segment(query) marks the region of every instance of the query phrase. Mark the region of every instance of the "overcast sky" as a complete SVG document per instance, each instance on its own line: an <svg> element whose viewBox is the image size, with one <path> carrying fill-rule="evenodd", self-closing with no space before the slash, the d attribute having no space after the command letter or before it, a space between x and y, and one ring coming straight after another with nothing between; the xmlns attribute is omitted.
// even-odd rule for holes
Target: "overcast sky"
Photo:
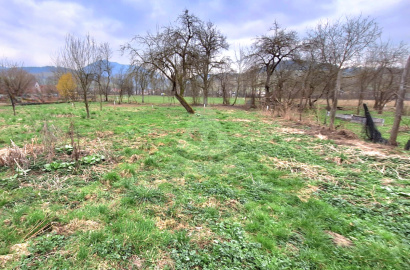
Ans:
<svg viewBox="0 0 410 270"><path fill-rule="evenodd" d="M388 39L396 43L403 41L410 44L410 0L251 0L247 1L243 0L133 0L50 0L46 1L36 0L0 0L0 59L5 58L14 62L22 63L26 66L39 66L52 65L51 56L63 45L65 36L68 32L79 37L89 33L99 42L109 42L114 51L113 61L128 64L129 60L118 51L120 46L138 34L142 34L175 21L178 16L183 10L187 9L204 21L212 21L227 37L232 49L239 44L245 46L251 43L253 38L259 35L265 34L275 20L284 28L296 30L302 37L309 27L314 27L319 21L336 19L346 15L351 16L359 15L370 16L376 20L383 29L383 41Z"/></svg>

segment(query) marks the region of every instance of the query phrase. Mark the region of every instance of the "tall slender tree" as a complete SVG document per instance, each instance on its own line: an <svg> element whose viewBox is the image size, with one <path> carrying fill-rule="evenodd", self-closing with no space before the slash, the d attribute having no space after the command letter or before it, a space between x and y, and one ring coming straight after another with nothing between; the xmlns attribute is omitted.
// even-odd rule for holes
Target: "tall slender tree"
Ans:
<svg viewBox="0 0 410 270"><path fill-rule="evenodd" d="M396 106L395 119L391 130L390 135L389 143L393 145L397 145L397 138L400 124L402 115L403 114L404 102L408 86L409 81L410 63L410 56L409 56L402 74L400 84L399 90L397 94L397 102Z"/></svg>

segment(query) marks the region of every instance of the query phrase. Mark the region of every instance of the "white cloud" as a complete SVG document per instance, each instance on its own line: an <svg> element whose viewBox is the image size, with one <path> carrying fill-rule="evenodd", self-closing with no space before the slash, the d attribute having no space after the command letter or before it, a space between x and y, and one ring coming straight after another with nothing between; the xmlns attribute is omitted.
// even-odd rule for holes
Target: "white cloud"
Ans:
<svg viewBox="0 0 410 270"><path fill-rule="evenodd" d="M92 11L76 3L70 2L44 1L24 0L26 1L18 0L7 3L7 11L8 17L0 17L0 25L2 29L2 33L0 37L0 42L3 46L2 50L7 56L15 61L24 61L26 65L52 65L50 56L59 48L63 46L65 36L68 32L78 36L83 36L88 33L100 42L104 42L109 41L113 44L118 43L116 38L113 38L113 33L122 27L121 23L112 19L106 18L100 18Z"/></svg>
<svg viewBox="0 0 410 270"><path fill-rule="evenodd" d="M370 16L378 21L377 18L380 13L386 13L396 8L401 3L406 0L337 0L326 2L320 6L324 11L321 15L305 21L301 23L292 25L288 28L298 32L302 35L306 33L306 30L315 27L318 23L326 21L334 21L347 16L357 16L361 15L366 16ZM298 0L301 1L309 1L307 0Z"/></svg>
<svg viewBox="0 0 410 270"><path fill-rule="evenodd" d="M345 16L346 14L357 15L363 14L368 15L391 8L403 1L404 0L337 0L332 3L331 7L335 12L335 16Z"/></svg>
<svg viewBox="0 0 410 270"><path fill-rule="evenodd" d="M389 35L397 39L404 39L409 36L405 25L408 20L407 15L403 15L408 9L407 0L293 0L281 1L263 0L243 1L215 0L205 1L177 0L173 1L165 0L123 0L107 4L108 0L101 4L96 1L63 0L0 0L0 57L6 56L11 60L20 62L24 61L28 65L51 65L50 55L59 48L63 46L65 35L71 33L77 36L83 36L88 33L99 42L109 42L115 53L114 61L128 62L127 57L121 57L118 51L120 45L128 41L136 34L143 34L147 31L154 31L157 26L163 26L174 22L185 8L205 21L212 20L227 38L230 44L250 45L255 37L267 33L275 19L285 28L298 31L302 35L306 33L306 29L314 27L319 21L332 20L348 15L361 15L374 17L384 27L388 28Z"/></svg>

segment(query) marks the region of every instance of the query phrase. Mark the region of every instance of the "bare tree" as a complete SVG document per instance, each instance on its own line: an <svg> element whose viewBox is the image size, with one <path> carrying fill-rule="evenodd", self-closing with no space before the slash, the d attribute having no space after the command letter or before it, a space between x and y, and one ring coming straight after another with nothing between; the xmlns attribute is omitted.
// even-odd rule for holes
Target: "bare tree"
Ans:
<svg viewBox="0 0 410 270"><path fill-rule="evenodd" d="M329 69L327 64L321 64L317 58L315 48L311 44L309 40L303 41L300 51L300 56L295 62L297 71L299 75L299 79L301 83L301 90L299 104L300 118L301 120L301 114L307 106L312 109L314 105L318 100L324 96L326 96L333 82L332 78L329 73Z"/></svg>
<svg viewBox="0 0 410 270"><path fill-rule="evenodd" d="M375 100L374 108L381 114L386 104L396 98L400 82L401 71L398 67L403 61L408 53L407 48L403 42L395 46L390 44L390 42L382 42L370 48L368 55L368 66L367 64L370 80L370 84Z"/></svg>
<svg viewBox="0 0 410 270"><path fill-rule="evenodd" d="M24 70L15 63L9 63L5 60L0 63L0 93L6 94L9 98L12 105L14 115L16 115L16 111L15 107L18 102L18 98L22 96L30 87L33 87L36 81L33 75Z"/></svg>
<svg viewBox="0 0 410 270"><path fill-rule="evenodd" d="M89 34L83 39L67 34L65 42L65 46L60 51L56 60L56 65L68 70L72 73L77 82L82 97L86 107L87 118L90 117L88 96L91 84L95 78L96 71L95 68L99 65L95 65L96 62L100 60L100 51L99 47L94 40Z"/></svg>
<svg viewBox="0 0 410 270"><path fill-rule="evenodd" d="M255 42L253 43L251 55L250 55L255 62L255 64L265 71L266 75L264 85L266 98L275 103L275 96L271 97L271 80L273 73L284 59L292 59L295 55L300 46L296 31L286 31L286 29L282 29L275 20L273 27L269 30L273 33L270 35L266 35L256 38Z"/></svg>
<svg viewBox="0 0 410 270"><path fill-rule="evenodd" d="M223 99L223 105L230 105L230 98L231 94L230 93L231 85L231 80L233 72L232 68L231 67L231 61L226 60L224 64L219 67L220 72L216 75L216 77L219 82L219 86L221 90Z"/></svg>
<svg viewBox="0 0 410 270"><path fill-rule="evenodd" d="M399 90L397 94L397 100L395 118L390 134L390 136L389 143L393 145L397 145L397 138L400 124L403 111L405 97L407 90L409 77L410 63L410 55L407 60L406 64L401 77Z"/></svg>
<svg viewBox="0 0 410 270"><path fill-rule="evenodd" d="M212 77L211 75L213 70L217 68L225 61L219 57L219 53L223 50L226 50L230 47L226 41L226 37L220 33L220 32L212 22L205 23L199 22L196 26L195 32L196 36L195 37L197 41L197 46L192 47L197 50L194 53L194 64L196 71L196 73L202 82L201 87L203 91L203 101L204 105L208 105L208 99L210 84L211 86Z"/></svg>
<svg viewBox="0 0 410 270"><path fill-rule="evenodd" d="M249 104L251 108L257 108L256 102L257 92L260 91L261 87L263 87L263 83L261 79L262 72L260 68L257 66L249 66L245 72L244 75L245 88L251 92L247 91L245 93L246 97L250 97L250 104Z"/></svg>
<svg viewBox="0 0 410 270"><path fill-rule="evenodd" d="M200 99L201 89L200 84L201 86L201 80L198 76L194 75L190 77L187 90L190 95L192 98L192 104L195 105L199 105L200 103Z"/></svg>
<svg viewBox="0 0 410 270"><path fill-rule="evenodd" d="M144 94L149 85L155 75L151 74L156 72L147 70L144 66L137 66L134 68L134 72L135 76L134 77L137 89L137 94L139 89L140 92L142 97L142 103L144 103Z"/></svg>
<svg viewBox="0 0 410 270"><path fill-rule="evenodd" d="M100 110L102 110L102 96L104 95L106 103L108 100L108 95L110 91L110 86L112 74L113 66L110 61L112 55L112 51L110 47L109 43L104 43L99 46L99 59L95 64L94 62L95 68L95 80L100 98Z"/></svg>
<svg viewBox="0 0 410 270"><path fill-rule="evenodd" d="M333 23L328 22L320 23L309 34L311 41L311 45L316 48L317 58L323 63L328 64L331 73L336 81L332 94L332 103L329 128L334 130L334 121L336 113L339 92L341 87L342 69L359 54L379 37L381 32L376 22L372 19L360 16L356 17L346 17L344 21L340 19Z"/></svg>
<svg viewBox="0 0 410 270"><path fill-rule="evenodd" d="M192 73L194 54L195 48L194 44L196 35L196 29L200 22L198 18L186 10L178 18L176 24L164 27L155 34L148 33L144 36L135 36L132 41L138 44L137 48L133 47L130 42L122 46L122 50L129 52L134 65L143 65L152 70L159 72L169 80L172 86L172 93L186 110L190 113L194 113L194 111L184 98L185 90L188 82Z"/></svg>
<svg viewBox="0 0 410 270"><path fill-rule="evenodd" d="M235 80L236 84L235 98L232 104L233 107L236 104L237 100L241 87L243 88L244 72L246 68L247 60L248 59L243 48L239 47L235 52L235 59L234 64L236 71L236 76Z"/></svg>
<svg viewBox="0 0 410 270"><path fill-rule="evenodd" d="M301 85L301 81L299 77L299 64L292 62L283 62L280 69L275 70L273 77L273 86L275 90L276 107L286 114L289 108L293 105L296 98L299 94L303 87Z"/></svg>
<svg viewBox="0 0 410 270"><path fill-rule="evenodd" d="M113 82L118 90L119 98L119 104L121 104L122 103L124 94L128 94L132 91L133 87L133 77L132 70L126 70L122 68L119 73L114 76L113 81Z"/></svg>
<svg viewBox="0 0 410 270"><path fill-rule="evenodd" d="M359 86L358 101L357 109L356 110L356 114L358 115L360 114L361 108L363 105L363 101L367 90L374 77L374 73L372 69L365 64L359 71L357 75L357 82Z"/></svg>

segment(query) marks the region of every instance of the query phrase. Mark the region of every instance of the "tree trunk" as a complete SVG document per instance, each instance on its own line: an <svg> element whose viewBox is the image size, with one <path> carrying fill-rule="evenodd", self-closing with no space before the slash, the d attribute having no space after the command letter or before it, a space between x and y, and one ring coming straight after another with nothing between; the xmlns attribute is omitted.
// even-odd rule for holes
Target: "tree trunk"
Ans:
<svg viewBox="0 0 410 270"><path fill-rule="evenodd" d="M86 109L87 117L88 118L90 118L89 107L87 96L86 92L84 95L84 101Z"/></svg>
<svg viewBox="0 0 410 270"><path fill-rule="evenodd" d="M203 103L206 107L208 104L208 95L207 91L204 90Z"/></svg>
<svg viewBox="0 0 410 270"><path fill-rule="evenodd" d="M302 91L299 106L299 121L302 121L302 114L304 110L307 103L306 93L306 89L307 81L309 76L310 70L309 70L304 77L302 85ZM305 98L305 105L303 105L303 101Z"/></svg>
<svg viewBox="0 0 410 270"><path fill-rule="evenodd" d="M342 72L341 68L338 70L336 83L333 96L332 105L330 116L329 128L330 130L334 130L334 124L337 107L338 97L340 91L341 85L341 78Z"/></svg>
<svg viewBox="0 0 410 270"><path fill-rule="evenodd" d="M377 108L377 113L379 114L383 114L384 105L383 104L379 104L381 105Z"/></svg>
<svg viewBox="0 0 410 270"><path fill-rule="evenodd" d="M270 85L271 73L270 75L268 71L267 74L267 75L265 83L265 94L267 97L270 92Z"/></svg>
<svg viewBox="0 0 410 270"><path fill-rule="evenodd" d="M144 103L144 90L142 87L141 91L142 97L142 103Z"/></svg>
<svg viewBox="0 0 410 270"><path fill-rule="evenodd" d="M410 66L410 55L402 74L400 84L399 90L397 94L397 104L396 109L395 118L392 129L391 128L389 143L392 145L397 145L397 139L401 118L403 112L404 102L406 91L407 89L406 80Z"/></svg>
<svg viewBox="0 0 410 270"><path fill-rule="evenodd" d="M257 108L256 103L256 89L254 88L252 88L251 95L251 104L250 108Z"/></svg>
<svg viewBox="0 0 410 270"><path fill-rule="evenodd" d="M100 111L102 111L102 93L99 94L100 98Z"/></svg>
<svg viewBox="0 0 410 270"><path fill-rule="evenodd" d="M14 97L10 97L11 102L13 110L14 117L15 115L16 117L15 103L14 99L12 98Z"/></svg>
<svg viewBox="0 0 410 270"><path fill-rule="evenodd" d="M299 121L302 121L302 114L304 110L303 101L305 97L305 85L303 85L302 88L302 93L300 98L299 107Z"/></svg>
<svg viewBox="0 0 410 270"><path fill-rule="evenodd" d="M187 111L189 113L194 114L195 112L192 108L186 101L183 97L184 96L179 95L175 90L174 94L177 99L180 103Z"/></svg>
<svg viewBox="0 0 410 270"><path fill-rule="evenodd" d="M235 98L232 104L233 107L235 104L236 104L239 91L240 87L239 86L239 84L235 93Z"/></svg>
<svg viewBox="0 0 410 270"><path fill-rule="evenodd" d="M356 114L359 115L360 113L361 107L363 103L364 95L364 87L365 86L361 85L359 95L358 105L357 107Z"/></svg>
<svg viewBox="0 0 410 270"><path fill-rule="evenodd" d="M209 83L207 78L208 74L209 73L205 73L204 77L204 81L203 96L203 104L206 106L208 106L208 101Z"/></svg>

